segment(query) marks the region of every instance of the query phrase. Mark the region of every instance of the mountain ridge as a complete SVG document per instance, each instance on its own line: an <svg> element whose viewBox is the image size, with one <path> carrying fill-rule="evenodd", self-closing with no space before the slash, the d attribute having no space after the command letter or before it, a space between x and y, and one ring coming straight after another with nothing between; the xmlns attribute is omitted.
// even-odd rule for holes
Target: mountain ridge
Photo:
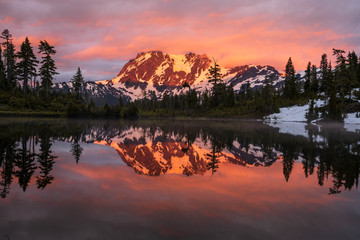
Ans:
<svg viewBox="0 0 360 240"><path fill-rule="evenodd" d="M96 99L99 92L104 92L103 97L107 94L106 98L111 99L111 103L117 102L113 100L122 97L126 101L130 100L133 101L155 94L160 100L165 92L170 95L181 94L186 92L183 86L186 83L199 94L212 88L212 84L208 80L210 67L213 65L213 61L205 54L190 53L177 55L164 53L160 51L139 52L136 57L128 61L114 78L110 80L97 81L91 84L92 88L85 88L84 91L90 96L95 95ZM269 65L243 65L230 68L223 68L220 66L223 81L226 86L232 86L236 93L247 88L248 84L251 89L261 88L270 82L277 88L283 86L284 78L275 68ZM64 91L66 84L70 90L70 84L59 83L54 85L57 91ZM104 103L98 99L102 103Z"/></svg>

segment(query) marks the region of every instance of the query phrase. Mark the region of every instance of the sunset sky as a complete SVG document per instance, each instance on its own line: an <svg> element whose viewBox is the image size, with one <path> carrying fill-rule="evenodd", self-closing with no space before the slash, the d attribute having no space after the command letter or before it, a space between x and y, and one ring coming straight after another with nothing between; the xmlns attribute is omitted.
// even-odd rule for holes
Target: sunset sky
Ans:
<svg viewBox="0 0 360 240"><path fill-rule="evenodd" d="M227 67L248 64L272 65L279 70L284 70L287 59L291 56L297 70L303 70L309 60L318 65L322 52L331 55L333 47L348 51L354 50L359 54L360 46L360 0L352 0L220 0L100 0L0 0L0 30L7 28L13 34L15 44L20 45L27 35L34 46L38 45L39 40L45 39L57 48L56 62L60 73L57 77L58 81L69 80L80 65L86 80L101 80L114 78L125 63L139 52L151 50L160 50L167 53L180 54L189 52L204 53L217 59L222 66Z"/></svg>

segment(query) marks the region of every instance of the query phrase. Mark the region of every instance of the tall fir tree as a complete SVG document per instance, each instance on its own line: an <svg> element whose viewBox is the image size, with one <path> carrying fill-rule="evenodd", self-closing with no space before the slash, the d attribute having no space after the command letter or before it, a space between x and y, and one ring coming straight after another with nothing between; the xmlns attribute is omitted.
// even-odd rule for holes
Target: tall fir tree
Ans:
<svg viewBox="0 0 360 240"><path fill-rule="evenodd" d="M2 48L0 44L0 89L5 89L7 78L6 80L5 68L4 61L3 63L2 56Z"/></svg>
<svg viewBox="0 0 360 240"><path fill-rule="evenodd" d="M337 93L339 93L340 97L341 104L343 104L345 99L345 96L349 95L351 90L351 82L349 77L348 72L346 61L346 59L343 54L345 53L345 51L336 49L333 49L333 54L336 58L336 64L334 74L334 85L336 89Z"/></svg>
<svg viewBox="0 0 360 240"><path fill-rule="evenodd" d="M285 97L289 98L290 99L295 99L298 97L297 82L296 76L295 73L294 65L293 65L291 57L290 57L287 63L285 70L285 80L284 93Z"/></svg>
<svg viewBox="0 0 360 240"><path fill-rule="evenodd" d="M321 58L320 65L320 84L319 88L320 92L325 92L325 94L328 90L328 84L327 86L328 78L328 63L327 54L323 54Z"/></svg>
<svg viewBox="0 0 360 240"><path fill-rule="evenodd" d="M335 75L332 70L332 66L330 61L328 68L328 82L327 80L328 87L327 96L329 97L328 110L328 115L329 119L337 120L341 120L342 118L341 109L340 105L338 101L337 94L337 90L335 80Z"/></svg>
<svg viewBox="0 0 360 240"><path fill-rule="evenodd" d="M353 51L354 52L349 52L347 60L348 70L348 75L350 79L350 83L352 88L354 88L358 86L359 78L360 78L358 69L359 65L358 58L355 52Z"/></svg>
<svg viewBox="0 0 360 240"><path fill-rule="evenodd" d="M316 98L318 94L319 85L317 75L317 67L314 65L312 65L311 72L310 77L311 75L311 83L310 81L311 87L311 92L312 98Z"/></svg>
<svg viewBox="0 0 360 240"><path fill-rule="evenodd" d="M305 73L304 80L305 78L304 87L304 94L307 98L308 97L310 93L311 79L311 62L309 62L307 66L307 70L306 68Z"/></svg>
<svg viewBox="0 0 360 240"><path fill-rule="evenodd" d="M214 65L210 67L208 81L213 84L212 91L211 103L212 107L215 107L219 105L222 101L222 92L225 92L225 86L223 86L222 82L222 77L221 70L214 58Z"/></svg>
<svg viewBox="0 0 360 240"><path fill-rule="evenodd" d="M36 67L39 62L34 54L33 49L27 36L25 40L22 44L20 50L17 54L17 57L19 60L18 64L17 62L18 79L23 82L23 90L25 94L28 92L28 86L29 80L31 84L31 79L37 75L36 72Z"/></svg>
<svg viewBox="0 0 360 240"><path fill-rule="evenodd" d="M80 100L81 97L81 90L83 86L84 82L84 79L80 68L79 66L76 73L73 77L72 80L75 94L77 95Z"/></svg>
<svg viewBox="0 0 360 240"><path fill-rule="evenodd" d="M53 57L56 53L56 49L55 51L54 46L51 46L45 39L44 41L40 41L39 50L40 55L41 53L41 58L42 58L40 70L41 83L42 89L45 94L45 96L48 96L50 92L54 78L54 75L58 74L56 71L55 60L54 62Z"/></svg>
<svg viewBox="0 0 360 240"><path fill-rule="evenodd" d="M0 37L4 39L6 41L1 44L4 48L3 53L5 65L5 69L6 77L7 81L6 82L5 89L9 90L15 88L16 86L16 60L15 47L13 43L12 42L12 36L7 28L2 33Z"/></svg>
<svg viewBox="0 0 360 240"><path fill-rule="evenodd" d="M215 60L214 61L214 66L211 66L209 70L209 74L208 81L213 84L213 87L217 85L217 84L222 82L222 77L221 70L219 66Z"/></svg>

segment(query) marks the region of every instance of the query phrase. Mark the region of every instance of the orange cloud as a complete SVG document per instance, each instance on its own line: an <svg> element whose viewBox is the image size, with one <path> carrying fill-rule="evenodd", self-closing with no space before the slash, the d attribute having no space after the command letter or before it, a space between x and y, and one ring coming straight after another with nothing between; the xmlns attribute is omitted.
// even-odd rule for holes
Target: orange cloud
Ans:
<svg viewBox="0 0 360 240"><path fill-rule="evenodd" d="M308 61L318 63L323 53L332 54L332 48L359 51L360 33L357 26L358 14L357 7L344 4L335 4L335 0L327 3L300 1L295 6L283 0L267 1L256 0L252 1L238 1L226 0L222 2L211 0L206 2L193 0L175 1L151 0L140 0L124 3L105 1L101 3L79 0L69 9L69 0L45 4L30 0L25 3L27 9L34 9L30 14L20 7L15 8L11 1L5 1L2 9L4 17L0 21L7 28L13 29L15 37L30 35L38 39L51 39L59 50L60 61L58 65L64 68L76 65L75 61L81 61L84 69L93 69L95 64L90 65L91 61L99 63L96 72L108 71L106 66L113 66L110 61L124 61L134 58L138 52L150 50L159 50L169 53L179 54L188 52L205 53L217 59L222 66L229 67L246 64L272 65L279 70L283 69L289 57L293 58L297 70L305 69ZM113 77L104 75L104 79ZM100 6L103 11L98 11Z"/></svg>

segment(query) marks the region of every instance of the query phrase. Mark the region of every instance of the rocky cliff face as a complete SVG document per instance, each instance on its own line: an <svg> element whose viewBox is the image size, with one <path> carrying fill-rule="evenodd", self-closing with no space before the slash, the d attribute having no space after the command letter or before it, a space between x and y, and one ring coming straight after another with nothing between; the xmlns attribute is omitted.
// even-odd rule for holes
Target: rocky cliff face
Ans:
<svg viewBox="0 0 360 240"><path fill-rule="evenodd" d="M160 52L145 52L137 55L135 59L129 61L121 70L117 76L110 81L100 81L96 83L100 84L109 85L121 91L132 100L143 98L149 91L153 91L160 99L166 90L169 94L179 94L184 91L183 84L187 83L198 92L200 92L211 89L212 85L208 82L209 70L213 62L208 56L191 53L183 55L173 55ZM276 69L270 66L243 65L231 68L221 68L223 78L225 85L232 85L235 91L239 91L243 85L250 84L250 88L257 88L265 85L265 82L271 80L275 86L280 86L283 80Z"/></svg>
<svg viewBox="0 0 360 240"><path fill-rule="evenodd" d="M160 52L146 52L144 53L139 53L135 59L131 60L125 65L117 76L112 81L113 84L128 82L136 83L141 82L145 82L151 85L174 87L181 86L186 82L192 86L198 79L205 76L209 67L210 67L211 61L206 55L201 55L190 53L183 55L171 55Z"/></svg>

